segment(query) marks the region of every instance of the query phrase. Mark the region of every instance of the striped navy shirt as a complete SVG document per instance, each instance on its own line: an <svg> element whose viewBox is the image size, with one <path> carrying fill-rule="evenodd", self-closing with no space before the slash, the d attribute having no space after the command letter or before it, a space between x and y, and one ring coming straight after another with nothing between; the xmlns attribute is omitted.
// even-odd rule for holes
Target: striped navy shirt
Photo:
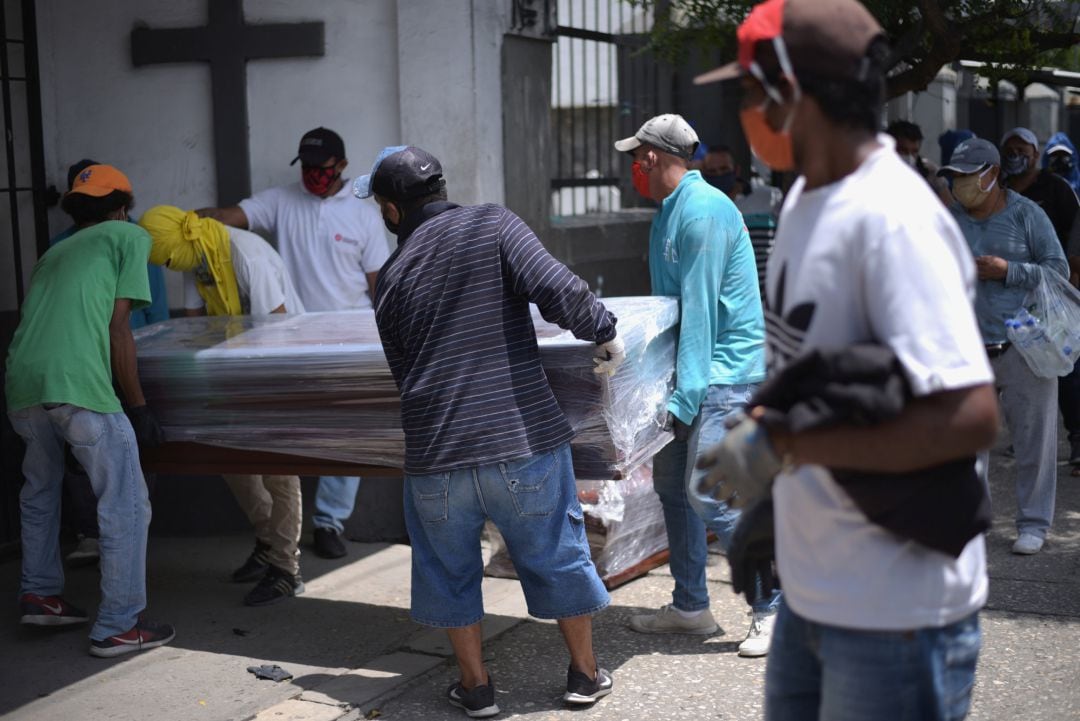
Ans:
<svg viewBox="0 0 1080 721"><path fill-rule="evenodd" d="M573 333L577 338L602 343L614 338L616 319L589 290L586 283L549 254L528 226L508 209L494 205L462 207L447 203L432 203L423 208L428 218L402 242L381 270L376 287L375 314L386 357L400 391L406 446L405 471L413 475L440 472L548 452L572 438L573 432L554 398L541 364L529 303L536 303L545 319Z"/></svg>

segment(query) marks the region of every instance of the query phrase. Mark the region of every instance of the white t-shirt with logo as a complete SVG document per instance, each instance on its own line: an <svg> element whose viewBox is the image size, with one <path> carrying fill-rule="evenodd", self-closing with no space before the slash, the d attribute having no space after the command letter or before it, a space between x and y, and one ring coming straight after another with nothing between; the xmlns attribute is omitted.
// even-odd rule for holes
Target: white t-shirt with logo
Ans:
<svg viewBox="0 0 1080 721"><path fill-rule="evenodd" d="M231 249L231 257L244 313L258 316L269 314L282 305L289 314L305 313L305 308L297 293L283 262L278 253L261 236L246 230L228 227ZM188 309L204 308L205 304L198 292L193 272L184 272L184 307Z"/></svg>
<svg viewBox="0 0 1080 721"><path fill-rule="evenodd" d="M916 396L992 382L992 375L972 309L975 277L973 261L960 229L921 177L895 154L891 140L878 136L882 145L854 173L835 183L805 192L805 177L797 180L785 201L767 270L766 319L770 375L801 353L814 349L839 350L855 343L885 343L898 355ZM775 486L777 564L787 601L796 613L815 622L856 629L900 630L943 626L973 613L985 603L988 585L983 536L971 540L958 559L896 536L869 522L824 467L805 464L779 476Z"/></svg>
<svg viewBox="0 0 1080 721"><path fill-rule="evenodd" d="M307 192L300 183L267 189L239 202L253 231L275 235L278 250L308 311L328 311L372 308L366 274L377 272L389 256L382 218L373 202L353 197L350 180L343 179L343 188L333 196L323 199Z"/></svg>

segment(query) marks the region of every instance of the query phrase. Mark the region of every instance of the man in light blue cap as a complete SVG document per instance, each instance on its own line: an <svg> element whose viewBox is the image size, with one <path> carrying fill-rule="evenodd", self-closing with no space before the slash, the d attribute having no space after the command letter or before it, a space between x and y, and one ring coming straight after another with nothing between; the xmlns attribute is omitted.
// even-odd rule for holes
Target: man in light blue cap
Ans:
<svg viewBox="0 0 1080 721"><path fill-rule="evenodd" d="M1068 265L1049 218L1034 202L1000 185L1001 161L996 147L987 140L976 138L962 142L938 174L951 178L952 193L959 205L951 209L975 257L977 277L975 312L994 374L1001 407L1012 436L1016 459L1017 525L1018 537L1012 548L1014 554L1030 555L1040 552L1053 518L1057 472L1057 380L1035 376L1019 352L1011 347L1006 335L1004 320L1013 316L1022 305L1028 291L1037 286L1045 272L1056 272L1068 278ZM988 451L979 454L979 471L985 479L988 472ZM1023 133L1016 137L1026 143Z"/></svg>

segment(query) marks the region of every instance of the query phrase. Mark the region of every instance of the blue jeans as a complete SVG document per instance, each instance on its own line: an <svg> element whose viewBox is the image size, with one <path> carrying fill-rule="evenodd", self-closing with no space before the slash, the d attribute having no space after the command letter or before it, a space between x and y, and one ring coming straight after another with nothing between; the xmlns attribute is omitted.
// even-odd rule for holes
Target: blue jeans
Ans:
<svg viewBox="0 0 1080 721"><path fill-rule="evenodd" d="M588 615L606 607L611 600L594 567L585 533L583 513L577 495L569 444L563 444L555 450L519 459L434 474L405 476L404 497L405 520L412 545L411 618L427 626L450 628L469 626L480 621L484 614L481 590L483 567L480 540L486 518L492 520L501 532L524 593L530 614L537 618L556 619Z"/></svg>
<svg viewBox="0 0 1080 721"><path fill-rule="evenodd" d="M757 388L752 385L710 386L686 441L674 440L657 453L653 460L653 484L662 504L670 552L669 566L675 581L672 604L678 609L690 612L709 608L709 599L706 581L707 529L716 533L724 551L728 549L741 512L720 501L701 496L692 491L706 472L695 468L700 454L723 438L726 432L724 423L728 416L743 408ZM752 606L755 612L770 612L775 610L779 601L779 591L766 598L760 599Z"/></svg>
<svg viewBox="0 0 1080 721"><path fill-rule="evenodd" d="M352 514L361 479L357 477L335 476L321 476L316 491L312 520L315 527L335 530L339 534L344 531L344 525Z"/></svg>
<svg viewBox="0 0 1080 721"><path fill-rule="evenodd" d="M765 689L765 721L958 721L968 714L981 638L977 613L944 627L919 629L905 632L851 630L816 623L803 619L782 603L776 621L767 662Z"/></svg>
<svg viewBox="0 0 1080 721"><path fill-rule="evenodd" d="M136 440L130 423L123 413L102 414L72 405L32 406L8 413L14 429L27 443L22 472L26 480L20 492L23 561L20 592L45 596L61 594L65 583L59 548L60 508L64 469L64 442L69 443L75 456L86 471L98 500L97 509L100 537L101 604L89 637L97 641L131 629L146 606L145 574L147 535L151 514L149 496L140 466Z"/></svg>

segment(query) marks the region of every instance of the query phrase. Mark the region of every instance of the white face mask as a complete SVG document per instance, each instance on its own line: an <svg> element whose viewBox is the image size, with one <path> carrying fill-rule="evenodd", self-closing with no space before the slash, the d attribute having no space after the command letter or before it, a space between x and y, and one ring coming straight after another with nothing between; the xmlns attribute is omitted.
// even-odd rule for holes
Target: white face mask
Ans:
<svg viewBox="0 0 1080 721"><path fill-rule="evenodd" d="M982 189L982 179L993 169L992 165L980 173L954 177L952 184L952 194L963 207L970 211L978 209L985 203L996 183L996 177L992 180L987 188Z"/></svg>
<svg viewBox="0 0 1080 721"><path fill-rule="evenodd" d="M900 158L907 164L913 168L917 166L918 157L915 155L900 154Z"/></svg>

